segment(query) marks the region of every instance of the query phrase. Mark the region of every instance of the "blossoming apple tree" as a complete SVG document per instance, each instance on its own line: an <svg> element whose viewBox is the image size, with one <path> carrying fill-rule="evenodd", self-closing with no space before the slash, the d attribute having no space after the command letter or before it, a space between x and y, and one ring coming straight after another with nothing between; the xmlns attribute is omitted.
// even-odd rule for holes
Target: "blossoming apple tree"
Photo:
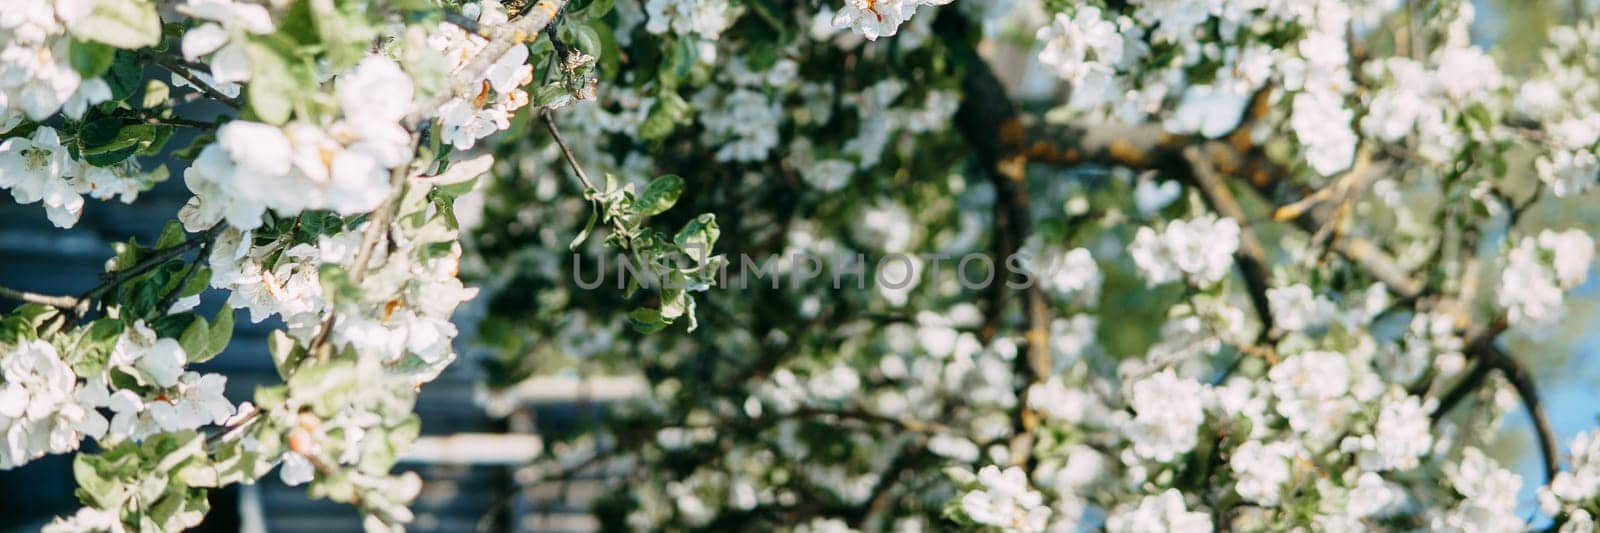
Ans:
<svg viewBox="0 0 1600 533"><path fill-rule="evenodd" d="M455 359L453 313L476 296L479 342L493 353L490 388L566 367L641 372L651 383L647 396L611 407L599 426L557 440L530 478L553 481L619 463L625 479L596 505L604 526L790 529L813 531L974 528L1011 530L1424 529L1496 531L1531 527L1516 506L1522 484L1538 485L1539 523L1590 532L1600 502L1600 437L1584 432L1565 451L1555 442L1530 370L1504 337L1539 340L1561 322L1565 292L1586 279L1595 248L1589 229L1540 222L1541 207L1586 196L1600 170L1600 23L1552 28L1535 65L1505 63L1472 39L1475 5L1465 0L943 0L539 0L469 3L433 0L16 0L0 11L0 186L63 229L75 224L86 200L132 202L153 184L179 174L192 196L155 243L119 243L94 289L72 296L0 288L0 467L71 452L83 509L50 525L53 530L182 530L205 518L208 490L269 475L360 509L370 530L403 528L421 480L390 470L418 432L416 392ZM226 376L190 369L227 348L239 308L251 321L281 320L268 348L282 381L237 404L222 395ZM1525 481L1480 450L1513 407L1528 411L1546 475ZM620 268L601 259L619 252L674 283L589 286ZM769 279L731 286L724 274L747 258L844 257L847 261L767 262ZM223 313L205 317L194 311L206 288L227 292ZM194 121L187 109L224 108L218 120ZM189 146L168 146L176 130L197 133Z"/></svg>

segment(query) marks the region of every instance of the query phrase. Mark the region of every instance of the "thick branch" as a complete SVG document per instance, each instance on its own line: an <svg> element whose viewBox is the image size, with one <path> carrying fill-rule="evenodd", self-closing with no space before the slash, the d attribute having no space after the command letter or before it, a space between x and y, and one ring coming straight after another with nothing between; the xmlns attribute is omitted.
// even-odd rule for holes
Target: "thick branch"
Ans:
<svg viewBox="0 0 1600 533"><path fill-rule="evenodd" d="M1528 368L1495 344L1495 338L1506 329L1505 317L1500 317L1470 342L1464 352L1477 362L1472 371L1442 396L1439 404L1432 416L1435 424L1482 384L1490 370L1499 371L1512 386L1529 416L1533 430L1538 441L1547 483L1552 480L1559 468L1557 444L1555 434L1546 412L1541 403L1534 378Z"/></svg>
<svg viewBox="0 0 1600 533"><path fill-rule="evenodd" d="M1127 167L1138 170L1168 170L1180 176L1193 173L1193 164L1182 144L1183 139L1164 134L1159 124L1141 125L1110 125L1092 128L1069 125L1045 125L1029 127L1018 142L1030 162L1068 166L1086 164ZM1394 294L1403 300L1413 300L1421 294L1423 285L1378 246L1358 236L1342 235L1331 244L1333 250L1382 283ZM1261 194L1270 197L1271 175L1282 171L1276 169L1259 154L1246 153L1238 147L1213 142L1211 153L1202 152L1214 168L1234 169ZM1294 209L1285 211L1300 229L1314 233L1330 224L1334 217L1328 208L1296 204ZM1380 165L1368 165L1358 171L1363 175L1348 177L1354 181L1369 181L1365 174L1380 171Z"/></svg>
<svg viewBox="0 0 1600 533"><path fill-rule="evenodd" d="M1184 157L1189 162L1195 182L1213 210L1235 221L1240 229L1239 246L1235 253L1236 264L1244 278L1252 303L1263 326L1260 337L1261 344L1270 344L1279 334L1274 328L1267 293L1270 287L1266 253L1242 209L1212 163L1198 146L1190 146L1184 150Z"/></svg>
<svg viewBox="0 0 1600 533"><path fill-rule="evenodd" d="M962 83L963 98L955 117L958 129L976 154L996 190L996 232L990 237L998 241L995 251L999 260L1011 256L1031 232L1026 173L1028 158L1023 142L1023 129L1020 116L1001 83L987 63L970 46L957 49L957 60L966 68ZM1049 330L1049 306L1037 284L1031 284L1022 290L1024 298L1026 354L1018 366L1024 377L1024 388L1020 391L1016 434L1011 443L1011 463L1026 464L1030 459L1039 418L1027 405L1027 389L1048 377L1053 368L1048 346ZM998 323L1005 296L998 289L990 294L990 323L984 328L987 332ZM935 24L954 32L963 32L948 25L954 19L942 17ZM962 38L950 42L969 42Z"/></svg>

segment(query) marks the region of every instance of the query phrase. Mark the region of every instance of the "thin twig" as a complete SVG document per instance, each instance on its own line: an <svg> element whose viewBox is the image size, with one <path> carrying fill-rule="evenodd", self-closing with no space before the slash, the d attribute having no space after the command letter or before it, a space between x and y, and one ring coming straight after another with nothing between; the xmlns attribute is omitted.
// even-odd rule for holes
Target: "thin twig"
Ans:
<svg viewBox="0 0 1600 533"><path fill-rule="evenodd" d="M391 169L390 192L388 196L375 212L375 216L364 229L361 242L353 259L349 280L353 284L359 285L364 279L369 269L369 263L377 248L384 240L404 192L406 179L409 177L411 165L409 161ZM320 326L317 334L308 345L307 351L321 358L326 358L327 354L323 349L329 340L337 319L337 312L333 309L329 309ZM421 135L413 134L410 145L413 153L417 150L421 139Z"/></svg>
<svg viewBox="0 0 1600 533"><path fill-rule="evenodd" d="M128 268L104 274L105 282L79 296L77 305L74 309L74 315L80 318L86 315L93 304L107 293L132 279L147 273L192 249L214 240L226 226L220 222L201 234L170 247L157 250L138 263Z"/></svg>
<svg viewBox="0 0 1600 533"><path fill-rule="evenodd" d="M157 304L155 308L158 312L166 312L176 303L184 289L203 266L208 263L208 253L211 242L201 242L199 251L195 260L189 267L173 289L166 294Z"/></svg>
<svg viewBox="0 0 1600 533"><path fill-rule="evenodd" d="M48 295L19 290L0 286L0 298L4 298L54 307L69 311L75 309L79 303L78 299L68 296Z"/></svg>
<svg viewBox="0 0 1600 533"><path fill-rule="evenodd" d="M167 56L156 54L145 54L154 64L182 78L190 85L211 99L222 103L237 110L244 108L241 98L228 96L213 86L199 79L188 66Z"/></svg>
<svg viewBox="0 0 1600 533"><path fill-rule="evenodd" d="M215 127L217 124L174 117L169 118L151 117L146 117L142 122L143 124L168 126L189 128L194 129L203 129L208 130Z"/></svg>
<svg viewBox="0 0 1600 533"><path fill-rule="evenodd" d="M1475 336L1464 352L1476 361L1476 365L1470 373L1444 394L1432 417L1435 424L1484 382L1488 371L1497 370L1512 385L1530 418L1533 430L1538 441L1547 483L1553 479L1559 468L1557 446L1555 433L1540 399L1534 378L1528 368L1496 345L1495 338L1507 328L1506 318L1502 316L1498 318L1484 331Z"/></svg>
<svg viewBox="0 0 1600 533"><path fill-rule="evenodd" d="M231 440L233 436L240 434L246 429L261 419L261 409L255 409L241 418L233 422L220 431L209 436L206 441L208 449L213 449L219 444L226 441Z"/></svg>
<svg viewBox="0 0 1600 533"><path fill-rule="evenodd" d="M589 190L598 190L594 185L576 158L574 154L557 128L550 110L544 110L541 114L546 128L560 149L566 161L582 184Z"/></svg>

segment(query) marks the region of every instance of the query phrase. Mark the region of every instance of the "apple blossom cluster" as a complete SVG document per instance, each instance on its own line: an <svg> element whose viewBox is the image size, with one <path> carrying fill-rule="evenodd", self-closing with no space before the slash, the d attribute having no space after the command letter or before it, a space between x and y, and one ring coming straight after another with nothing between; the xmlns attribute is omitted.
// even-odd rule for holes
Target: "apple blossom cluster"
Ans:
<svg viewBox="0 0 1600 533"><path fill-rule="evenodd" d="M411 79L392 59L374 55L336 79L337 93L345 117L325 128L307 122L292 122L282 127L237 119L218 128L217 143L206 147L185 174L185 181L195 196L180 213L186 229L199 232L225 219L231 227L249 231L260 226L268 209L281 216L292 216L307 210L330 210L345 216L372 211L390 194L390 170L409 161L410 135L400 123L415 94Z"/></svg>
<svg viewBox="0 0 1600 533"><path fill-rule="evenodd" d="M227 0L188 0L177 8L180 13L202 22L186 31L181 41L181 54L188 61L204 61L209 70L191 73L199 76L202 82L215 84L218 91L236 97L240 88L238 84L249 81L251 76L249 36L270 34L276 29L266 6ZM175 72L174 80L183 80Z"/></svg>
<svg viewBox="0 0 1600 533"><path fill-rule="evenodd" d="M1109 12L1090 4L1062 11L1037 32L1039 62L1073 88L1066 110L1100 120L1143 122L1157 117L1168 132L1216 138L1229 134L1254 113L1247 108L1260 95L1281 112L1268 117L1296 139L1304 163L1317 174L1329 177L1352 166L1361 134L1386 142L1398 142L1415 134L1419 152L1431 162L1452 162L1473 132L1460 129L1458 118L1476 105L1499 105L1502 75L1492 59L1466 37L1475 12L1469 2L1439 2L1445 35L1425 61L1393 56L1364 63L1364 72L1351 73L1346 28L1371 28L1395 2L1221 2L1200 0L1131 4L1119 12ZM1367 97L1368 111L1357 125L1355 111L1348 104L1360 80L1381 88ZM1268 138L1256 133L1254 143Z"/></svg>
<svg viewBox="0 0 1600 533"><path fill-rule="evenodd" d="M1038 282L1042 288L1068 301L1091 303L1098 301L1103 283L1103 276L1090 250L1081 247L1066 251L1045 248L1042 239L1032 238L1023 247L1029 258L1028 272L1039 278Z"/></svg>
<svg viewBox="0 0 1600 533"><path fill-rule="evenodd" d="M836 29L843 29L847 28L869 40L895 35L901 26L911 19L922 6L937 6L949 4L952 0L846 0L834 15L830 24Z"/></svg>
<svg viewBox="0 0 1600 533"><path fill-rule="evenodd" d="M5 382L0 387L0 431L6 444L0 448L0 468L14 468L44 455L76 451L85 438L93 438L105 446L127 440L142 440L157 433L190 430L222 422L235 413L235 406L223 396L224 376L185 371L191 356L176 339L160 338L143 321L132 323L109 343L109 349L75 353L60 349L47 340L29 339L4 348L0 363ZM193 359L202 359L208 354L194 353Z"/></svg>
<svg viewBox="0 0 1600 533"><path fill-rule="evenodd" d="M1223 279L1232 264L1232 255L1239 245L1239 225L1232 219L1208 215L1197 218L1171 221L1159 232L1148 227L1141 227L1127 251L1138 266L1140 275L1152 286L1182 279L1198 285L1209 285Z"/></svg>
<svg viewBox="0 0 1600 533"><path fill-rule="evenodd" d="M1541 511L1553 517L1566 516L1566 522L1563 526L1563 531L1581 531L1594 527L1594 497L1600 494L1600 475L1596 471L1597 465L1596 460L1600 455L1600 443L1592 430L1576 435L1570 442L1570 470L1557 473L1548 486L1539 488L1538 497Z"/></svg>
<svg viewBox="0 0 1600 533"><path fill-rule="evenodd" d="M1452 505L1437 512L1430 519L1429 528L1441 531L1508 531L1524 529L1527 525L1516 512L1516 499L1523 480L1519 476L1502 467L1476 448L1466 448L1459 463L1446 466L1445 476L1452 488L1461 498Z"/></svg>
<svg viewBox="0 0 1600 533"><path fill-rule="evenodd" d="M1587 277L1595 252L1595 241L1581 230L1574 229L1560 232L1545 229L1535 237L1523 237L1507 253L1504 267L1501 272L1497 303L1507 310L1510 323L1514 326L1536 331L1555 322L1561 315L1564 292L1583 282Z"/></svg>
<svg viewBox="0 0 1600 533"><path fill-rule="evenodd" d="M717 41L720 36L741 13L736 7L725 0L648 0L642 3L645 20L644 28L650 34L661 35L670 33L693 43L702 61L709 63L717 58Z"/></svg>
<svg viewBox="0 0 1600 533"><path fill-rule="evenodd" d="M97 76L87 78L73 65L71 40L97 30L102 18L92 11L105 2L100 0L73 0L65 1L39 0L19 3L8 8L5 16L0 18L0 40L5 43L0 52L0 131L10 130L25 120L41 121L60 112L73 119L82 117L87 107L111 99L111 91L106 81ZM111 43L129 45L135 43Z"/></svg>
<svg viewBox="0 0 1600 533"><path fill-rule="evenodd" d="M13 199L20 204L42 203L50 223L59 228L72 228L80 218L84 204L83 195L101 200L117 199L125 204L132 203L142 191L148 187L150 181L128 165L98 166L73 158L56 130L48 126L38 126L29 137L10 137L0 144L0 189L9 189Z"/></svg>
<svg viewBox="0 0 1600 533"><path fill-rule="evenodd" d="M510 127L510 117L530 103L529 94L521 89L533 81L533 67L529 64L530 53L527 47L513 46L498 58L494 58L482 72L464 72L489 43L486 38L469 32L454 24L440 24L427 38L428 46L444 56L444 71L448 73L450 87L470 87L468 93L455 95L436 110L426 110L439 116L442 138L452 146L464 150L473 148L479 140ZM462 14L485 28L506 23L509 15L498 0L481 1L462 5ZM384 109L410 110L409 106Z"/></svg>
<svg viewBox="0 0 1600 533"><path fill-rule="evenodd" d="M1512 108L1525 118L1543 126L1550 138L1534 163L1538 176L1556 196L1569 196L1582 193L1594 184L1600 163L1595 151L1600 142L1600 95L1592 82L1600 68L1590 50L1595 37L1600 36L1600 26L1592 21L1583 21L1574 26L1562 26L1551 29L1550 37L1551 46L1543 50L1539 61L1540 73L1516 89Z"/></svg>
<svg viewBox="0 0 1600 533"><path fill-rule="evenodd" d="M418 389L454 360L454 310L477 294L457 278L463 252L452 204L493 161L452 154L508 127L511 115L528 104L533 62L547 55L518 42L490 43L505 33L466 31L433 11L410 7L210 0L183 0L163 10L147 0L29 0L0 13L0 184L18 203L42 203L52 224L65 228L78 221L86 196L129 202L185 159L184 182L193 194L152 246L119 242L101 286L80 297L44 297L8 290L27 303L0 316L0 468L14 468L47 454L71 453L92 437L97 452L77 454L74 470L85 507L46 528L54 531L175 530L197 525L208 510L205 490L261 478L277 467L290 484L310 483L314 495L360 504L370 529L393 530L413 518L406 506L420 488L418 477L388 472L419 432L412 408ZM188 370L227 348L236 309L245 309L253 321L280 318L287 328L273 333L268 347L284 384L258 388L251 401L236 404L222 396L227 377ZM496 2L463 4L461 16L489 29L511 24L513 14ZM179 116L178 105L201 99L226 111L211 123ZM229 292L224 310L209 320L194 312L206 287ZM175 127L198 130L189 148L163 150ZM580 50L563 58L572 73L594 57ZM162 167L147 172L138 156L161 156ZM477 57L492 44L508 51L498 58ZM170 75L146 79L146 68L166 69Z"/></svg>
<svg viewBox="0 0 1600 533"><path fill-rule="evenodd" d="M94 12L103 1L79 0L62 2L32 1L10 6L0 21L0 92L0 131L10 132L0 149L0 189L9 189L14 200L22 204L42 203L52 224L60 228L71 228L81 215L84 194L102 200L116 198L129 204L150 181L132 169L109 162L90 164L69 156L56 129L45 125L34 126L29 136L27 128L18 128L25 122L39 122L59 113L73 120L83 118L87 109L112 98L112 88L100 75L88 76L75 66L73 39L99 30L103 15ZM121 40L116 34L104 38Z"/></svg>
<svg viewBox="0 0 1600 533"><path fill-rule="evenodd" d="M964 494L961 500L961 509L977 524L991 526L1009 530L1042 531L1048 522L1051 509L1043 506L1043 495L1029 486L1026 475L1021 468L1011 467L1002 471L993 464L982 468L976 475L981 488Z"/></svg>

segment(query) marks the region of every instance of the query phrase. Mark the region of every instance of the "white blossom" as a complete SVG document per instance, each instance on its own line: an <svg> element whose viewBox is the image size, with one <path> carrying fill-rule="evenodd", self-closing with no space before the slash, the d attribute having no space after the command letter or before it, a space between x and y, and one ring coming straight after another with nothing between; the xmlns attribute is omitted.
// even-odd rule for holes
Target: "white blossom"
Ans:
<svg viewBox="0 0 1600 533"><path fill-rule="evenodd" d="M1587 504L1600 494L1600 441L1595 431L1585 431L1573 437L1570 443L1570 469L1559 472L1550 480L1549 485L1539 488L1538 494L1541 510L1545 513L1553 516L1562 512L1572 513Z"/></svg>
<svg viewBox="0 0 1600 533"><path fill-rule="evenodd" d="M1120 508L1112 512L1106 520L1106 530L1110 533L1203 533L1212 530L1212 524L1208 513L1187 510L1182 494L1175 489L1169 489L1158 495L1149 495L1142 498L1136 507L1128 508Z"/></svg>
<svg viewBox="0 0 1600 533"><path fill-rule="evenodd" d="M451 73L450 86L476 88L470 94L455 96L433 113L440 121L440 133L444 141L461 150L471 149L480 140L492 134L510 128L510 116L530 102L527 91L520 89L534 80L528 47L514 45L500 57L494 59L484 71L468 73L464 70L489 43L484 37L467 32L454 24L441 24L428 38L428 46L444 55L447 71ZM463 13L476 19L480 25L490 26L505 23L508 17L499 1L488 0L463 6Z"/></svg>
<svg viewBox="0 0 1600 533"><path fill-rule="evenodd" d="M1008 467L1003 471L992 465L982 467L978 473L978 480L981 485L980 489L968 492L961 497L961 508L969 518L980 524L995 526L1016 531L1043 531L1051 513L1050 509L1043 505L1043 495L1030 487L1026 474L1018 467Z"/></svg>
<svg viewBox="0 0 1600 533"><path fill-rule="evenodd" d="M1028 267L1031 274L1040 278L1040 286L1046 290L1072 301L1092 303L1098 299L1103 277L1090 251L1085 248L1076 248L1068 251L1052 250L1041 250L1037 240L1030 240L1028 248L1034 248L1034 253L1030 255Z"/></svg>
<svg viewBox="0 0 1600 533"><path fill-rule="evenodd" d="M1537 331L1557 320L1563 301L1563 290L1574 286L1586 279L1595 248L1592 238L1577 230L1562 232L1545 230L1536 238L1523 238L1509 252L1501 274L1497 303L1508 311L1508 317L1512 325Z"/></svg>
<svg viewBox="0 0 1600 533"><path fill-rule="evenodd" d="M1445 477L1462 499L1451 507L1435 514L1431 520L1430 529L1436 531L1483 532L1521 530L1526 526L1516 511L1517 494L1522 482L1519 476L1501 467L1476 448L1464 449L1463 456L1458 463L1446 465Z"/></svg>
<svg viewBox="0 0 1600 533"><path fill-rule="evenodd" d="M935 6L947 4L952 0L844 0L844 4L834 16L831 23L836 30L848 28L870 40L895 35L901 25L910 19L922 5Z"/></svg>
<svg viewBox="0 0 1600 533"><path fill-rule="evenodd" d="M1232 265L1232 255L1239 245L1239 226L1231 219L1205 215L1193 219L1171 221L1160 233L1148 227L1140 227L1128 250L1139 269L1140 274L1150 286L1186 278L1199 285L1208 285L1221 280Z"/></svg>
<svg viewBox="0 0 1600 533"><path fill-rule="evenodd" d="M48 126L40 126L31 137L12 137L0 144L0 188L9 189L13 198L20 204L29 204L42 201L51 222L58 227L67 229L76 223L83 207L83 200L70 181L78 173L79 163L70 159L67 148L62 145L56 131Z"/></svg>
<svg viewBox="0 0 1600 533"><path fill-rule="evenodd" d="M206 22L186 31L179 46L185 59L193 61L209 56L210 78L220 83L235 83L248 81L251 77L248 43L249 36L271 33L275 27L265 6L231 0L189 0L178 7L180 13Z"/></svg>
<svg viewBox="0 0 1600 533"><path fill-rule="evenodd" d="M120 369L141 382L160 387L171 387L177 384L187 362L187 354L176 339L158 338L153 330L141 320L130 325L116 341L109 362L112 368Z"/></svg>
<svg viewBox="0 0 1600 533"><path fill-rule="evenodd" d="M1251 440L1246 442L1233 451L1229 464L1237 479L1235 489L1243 499L1266 506L1277 505L1285 483L1290 480L1290 461L1296 454L1295 446L1286 442L1273 442L1264 444L1258 441Z"/></svg>
<svg viewBox="0 0 1600 533"><path fill-rule="evenodd" d="M1357 403L1350 395L1354 378L1345 356L1336 352L1314 351L1291 356L1272 367L1268 374L1277 412L1287 419L1290 426L1295 432L1306 435L1311 444L1307 446L1321 445L1337 435L1346 416L1357 408Z"/></svg>
<svg viewBox="0 0 1600 533"><path fill-rule="evenodd" d="M1350 126L1354 113L1343 106L1336 94L1318 91L1299 93L1294 99L1291 125L1297 138L1303 149L1305 159L1312 169L1321 175L1330 176L1349 167L1354 160L1357 138Z"/></svg>
<svg viewBox="0 0 1600 533"><path fill-rule="evenodd" d="M1302 331L1318 328L1328 324L1337 310L1336 306L1323 296L1314 294L1309 286L1302 283L1283 287L1268 289L1267 296L1274 321L1274 325L1288 331Z"/></svg>
<svg viewBox="0 0 1600 533"><path fill-rule="evenodd" d="M77 377L61 357L55 346L41 340L31 340L10 348L0 355L0 443L0 469L14 468L48 453L63 453L75 450L84 436L99 437L105 432L107 421L94 410L94 405L78 397Z"/></svg>
<svg viewBox="0 0 1600 533"><path fill-rule="evenodd" d="M1204 420L1203 385L1193 380L1180 378L1170 369L1131 383L1127 395L1128 406L1136 413L1127 431L1134 450L1140 457L1159 462L1171 462L1180 455L1194 448L1198 440L1198 428Z"/></svg>

